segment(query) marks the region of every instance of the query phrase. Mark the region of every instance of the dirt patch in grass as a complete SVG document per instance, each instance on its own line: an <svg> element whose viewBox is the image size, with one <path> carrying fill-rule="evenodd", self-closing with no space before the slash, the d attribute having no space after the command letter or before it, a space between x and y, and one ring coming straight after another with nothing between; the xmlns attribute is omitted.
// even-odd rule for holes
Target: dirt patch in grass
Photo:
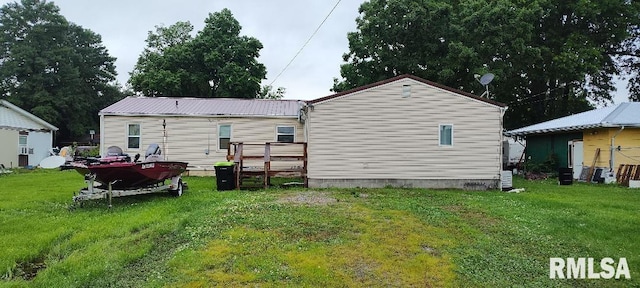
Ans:
<svg viewBox="0 0 640 288"><path fill-rule="evenodd" d="M298 205L327 205L332 204L338 202L336 198L331 197L328 193L313 191L306 191L304 192L298 192L294 194L284 196L277 200L277 203L282 203Z"/></svg>
<svg viewBox="0 0 640 288"><path fill-rule="evenodd" d="M463 206L455 205L453 206L445 206L444 209L459 215L463 218L471 222L472 223L477 224L481 227L492 227L500 223L499 219L490 216L483 212L478 210L474 210Z"/></svg>
<svg viewBox="0 0 640 288"><path fill-rule="evenodd" d="M46 268L46 264L45 264L43 259L37 259L30 262L24 262L18 263L12 272L12 279L16 279L21 278L25 280L29 281L35 278L40 271L41 270Z"/></svg>

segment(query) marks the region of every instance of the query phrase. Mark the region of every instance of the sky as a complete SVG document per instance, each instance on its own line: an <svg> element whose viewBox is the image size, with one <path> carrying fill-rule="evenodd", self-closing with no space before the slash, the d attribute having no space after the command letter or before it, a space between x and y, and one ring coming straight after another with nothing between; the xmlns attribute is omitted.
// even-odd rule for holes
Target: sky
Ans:
<svg viewBox="0 0 640 288"><path fill-rule="evenodd" d="M267 70L267 78L262 84L272 84L274 88L281 87L286 88L285 99L314 99L332 94L331 89L334 78L340 78L340 65L344 63L342 55L349 51L347 33L356 31L355 19L359 16L358 9L364 0L166 0L119 0L99 1L77 0L59 0L53 1L60 9L60 13L68 20L102 36L102 40L110 55L116 58L117 81L124 86L136 62L146 45L145 41L149 31L155 31L155 26L168 26L180 21L189 21L194 27L194 33L201 30L208 15L226 8L230 10L243 28L240 34L257 38L263 45L258 61L265 65ZM625 82L619 81L617 86L619 91L614 98L615 103L626 102ZM326 17L327 19L310 41L304 45ZM299 51L301 52L286 69L287 65ZM0 0L1 5L14 1Z"/></svg>
<svg viewBox="0 0 640 288"><path fill-rule="evenodd" d="M340 65L344 63L341 56L348 51L347 33L356 31L355 19L359 16L358 9L363 0L318 0L268 0L120 0L98 1L76 0L58 0L53 2L60 8L60 12L67 20L101 35L103 43L111 56L116 57L117 81L124 85L129 80L129 74L146 45L145 41L149 31L155 31L155 25L169 26L179 21L189 21L194 27L194 33L201 30L209 14L228 8L242 27L241 34L257 38L263 45L258 61L265 65L267 70L267 79L261 84L271 84L274 79L273 88L282 87L286 88L285 99L314 99L332 94L333 78L339 77ZM301 48L334 7L336 7L322 26L292 63L279 77L275 79ZM1 0L2 4L14 1Z"/></svg>

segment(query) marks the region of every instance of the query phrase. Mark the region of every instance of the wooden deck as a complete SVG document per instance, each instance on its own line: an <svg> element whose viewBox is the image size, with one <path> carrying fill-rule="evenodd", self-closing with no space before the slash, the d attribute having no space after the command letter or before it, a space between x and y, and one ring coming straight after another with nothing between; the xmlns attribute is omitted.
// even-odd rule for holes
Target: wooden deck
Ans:
<svg viewBox="0 0 640 288"><path fill-rule="evenodd" d="M271 177L300 178L303 186L308 188L307 169L307 142L301 142L286 143L276 142L270 142L257 144L253 143L233 142L228 146L227 156L227 160L236 162L234 170L235 174L236 189L251 188L267 188L271 185Z"/></svg>

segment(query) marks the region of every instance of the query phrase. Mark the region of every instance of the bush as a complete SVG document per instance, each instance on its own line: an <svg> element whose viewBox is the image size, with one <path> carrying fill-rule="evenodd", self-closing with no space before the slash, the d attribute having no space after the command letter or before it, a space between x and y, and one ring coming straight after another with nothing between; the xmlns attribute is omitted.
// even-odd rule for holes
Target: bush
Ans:
<svg viewBox="0 0 640 288"><path fill-rule="evenodd" d="M75 151L76 151L75 155L77 156L84 157L96 157L100 156L100 149L99 145L95 145L97 146L79 146L75 147Z"/></svg>
<svg viewBox="0 0 640 288"><path fill-rule="evenodd" d="M527 172L532 173L556 173L558 169L558 156L554 153L550 153L542 163L538 163L530 160L525 163L525 168Z"/></svg>

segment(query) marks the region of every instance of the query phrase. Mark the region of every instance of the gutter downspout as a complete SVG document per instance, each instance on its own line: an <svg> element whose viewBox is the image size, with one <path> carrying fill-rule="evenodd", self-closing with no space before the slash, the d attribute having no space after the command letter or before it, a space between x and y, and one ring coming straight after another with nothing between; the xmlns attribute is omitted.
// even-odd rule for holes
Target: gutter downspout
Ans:
<svg viewBox="0 0 640 288"><path fill-rule="evenodd" d="M56 138L56 133L55 135L56 131L54 130L49 131L51 132L51 137L50 148L53 148L55 144Z"/></svg>
<svg viewBox="0 0 640 288"><path fill-rule="evenodd" d="M307 142L308 144L308 126L309 116L308 112L306 112L305 117L306 117L304 123L302 124L303 126L304 142Z"/></svg>
<svg viewBox="0 0 640 288"><path fill-rule="evenodd" d="M163 157L164 161L168 161L169 160L168 157L167 138L166 125L166 119L163 119L162 125L163 127L163 146L162 148L164 156Z"/></svg>
<svg viewBox="0 0 640 288"><path fill-rule="evenodd" d="M308 142L308 132L309 110L308 105L304 102L299 100L298 103L298 121L303 127L303 132L304 142Z"/></svg>
<svg viewBox="0 0 640 288"><path fill-rule="evenodd" d="M620 130L619 130L613 135L611 139L610 156L610 171L614 171L615 161L615 139L625 128L625 126L621 126Z"/></svg>
<svg viewBox="0 0 640 288"><path fill-rule="evenodd" d="M105 133L104 135L105 127L104 114L100 114L99 127L100 125L100 137L99 152L101 156L107 156L103 153L105 153Z"/></svg>
<svg viewBox="0 0 640 288"><path fill-rule="evenodd" d="M500 117L499 121L500 123L499 144L499 150L498 165L499 169L498 174L498 183L499 181L498 189L502 191L503 187L502 186L502 162L503 156L502 154L504 150L503 144L504 126L504 116L508 108L509 107L501 107L500 110Z"/></svg>

